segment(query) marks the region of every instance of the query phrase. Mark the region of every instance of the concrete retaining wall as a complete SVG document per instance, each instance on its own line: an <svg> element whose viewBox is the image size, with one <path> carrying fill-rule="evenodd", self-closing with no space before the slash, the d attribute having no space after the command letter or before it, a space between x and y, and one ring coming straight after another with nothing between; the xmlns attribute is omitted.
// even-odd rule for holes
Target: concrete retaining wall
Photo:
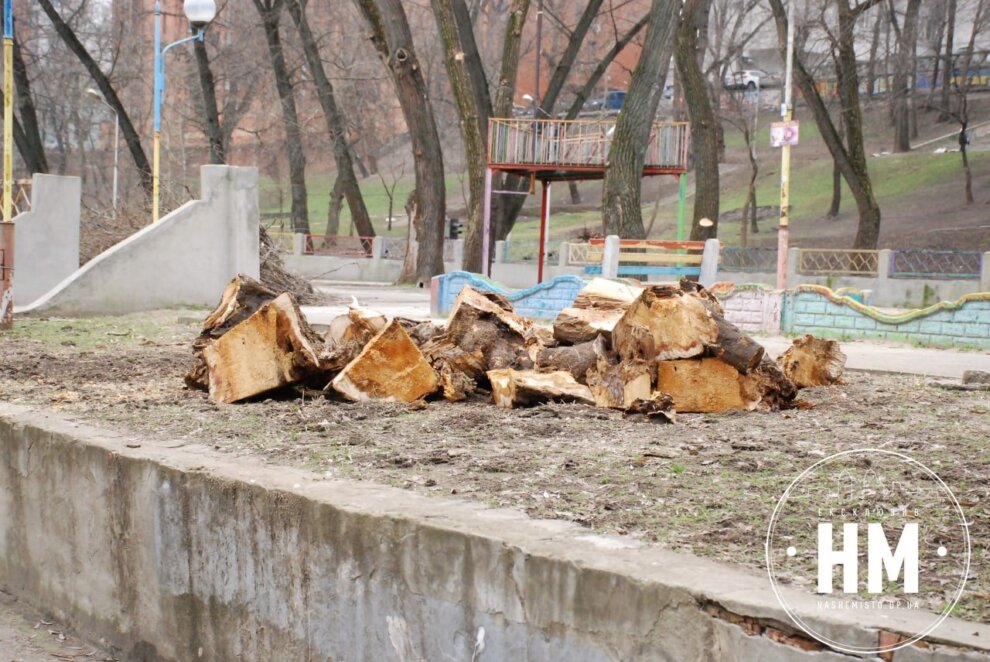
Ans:
<svg viewBox="0 0 990 662"><path fill-rule="evenodd" d="M201 199L190 202L107 250L70 275L51 290L19 312L52 315L85 315L114 314L188 305L214 306L227 281L240 272L256 278L259 274L259 225L257 169L223 166L203 166L201 170Z"/></svg>
<svg viewBox="0 0 990 662"><path fill-rule="evenodd" d="M79 268L81 178L36 174L32 177L31 210L19 214L15 219L15 270L14 297L15 309L30 304Z"/></svg>
<svg viewBox="0 0 990 662"><path fill-rule="evenodd" d="M837 294L826 288L811 286L802 286L789 293L782 318L782 329L787 333L799 334L806 333L842 339L857 338L885 339L928 346L990 348L990 293L980 293L967 295L954 302L943 302L924 309L893 312L878 309Z"/></svg>
<svg viewBox="0 0 990 662"><path fill-rule="evenodd" d="M311 472L263 465L250 458L236 459L200 446L128 439L0 402L0 585L20 598L52 613L89 636L104 637L130 660L251 660L500 661L713 660L853 660L831 652L808 652L773 639L791 630L766 577L624 539L594 536L573 524L530 520L521 514L364 483L322 480ZM958 647L988 651L990 626L948 619L923 648L895 652L895 661L986 659ZM875 643L881 630L913 631L913 616L865 611L813 621L826 634L838 628ZM790 598L800 612L814 604L813 594L796 593Z"/></svg>
<svg viewBox="0 0 990 662"><path fill-rule="evenodd" d="M431 284L431 317L446 317L452 308L457 296L466 285L482 291L492 291L503 295L511 302L516 313L525 317L553 320L561 310L571 305L579 292L586 284L585 279L572 275L558 276L546 282L523 290L513 291L504 288L490 280L468 272L458 271L434 277Z"/></svg>

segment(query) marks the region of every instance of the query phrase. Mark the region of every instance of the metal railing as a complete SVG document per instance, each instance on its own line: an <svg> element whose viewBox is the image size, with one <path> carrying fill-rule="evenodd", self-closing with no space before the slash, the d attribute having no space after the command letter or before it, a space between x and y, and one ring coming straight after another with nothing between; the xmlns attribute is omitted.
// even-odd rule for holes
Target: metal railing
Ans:
<svg viewBox="0 0 990 662"><path fill-rule="evenodd" d="M978 251L963 251L916 249L896 249L891 252L889 274L891 278L973 279L980 278L982 267L983 254Z"/></svg>
<svg viewBox="0 0 990 662"><path fill-rule="evenodd" d="M775 273L777 268L778 252L776 248L766 247L723 247L719 266L720 270L731 272L758 273Z"/></svg>
<svg viewBox="0 0 990 662"><path fill-rule="evenodd" d="M585 265L592 262L589 256L591 248L590 244L584 243L569 243L568 248L567 265Z"/></svg>
<svg viewBox="0 0 990 662"><path fill-rule="evenodd" d="M492 118L489 125L489 162L494 165L507 166L563 166L593 168L604 168L615 129L615 119L590 120L526 119L512 119ZM681 122L655 122L648 140L644 164L646 169L666 169L677 171L686 169L689 140L688 124Z"/></svg>
<svg viewBox="0 0 990 662"><path fill-rule="evenodd" d="M403 260L406 252L408 241L407 237L396 237L380 236L383 243L383 259Z"/></svg>
<svg viewBox="0 0 990 662"><path fill-rule="evenodd" d="M799 249L798 272L805 275L847 276L877 277L879 270L879 250L817 249Z"/></svg>

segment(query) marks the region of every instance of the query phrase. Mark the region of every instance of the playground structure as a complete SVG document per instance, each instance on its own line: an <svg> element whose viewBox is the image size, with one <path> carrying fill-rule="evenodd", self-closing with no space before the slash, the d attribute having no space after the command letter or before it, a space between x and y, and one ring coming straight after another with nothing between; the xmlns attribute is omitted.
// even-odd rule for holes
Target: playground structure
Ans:
<svg viewBox="0 0 990 662"><path fill-rule="evenodd" d="M597 120L519 119L492 118L489 122L488 165L486 170L484 220L483 272L490 276L490 249L492 196L496 194L513 195L527 195L534 192L537 179L542 184L539 247L537 259L537 282L542 282L550 212L550 185L556 181L596 180L604 178L608 155L615 129L615 118ZM682 122L656 121L653 125L646 148L643 176L669 175L679 178L679 198L677 240L685 240L684 208L689 141L689 124ZM492 190L492 182L495 171L530 179L529 192Z"/></svg>

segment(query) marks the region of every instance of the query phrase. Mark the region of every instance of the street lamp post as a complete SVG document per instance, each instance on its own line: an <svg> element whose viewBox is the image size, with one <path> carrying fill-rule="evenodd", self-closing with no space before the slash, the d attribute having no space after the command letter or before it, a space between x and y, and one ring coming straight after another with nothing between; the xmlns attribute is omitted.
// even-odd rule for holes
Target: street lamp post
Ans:
<svg viewBox="0 0 990 662"><path fill-rule="evenodd" d="M0 222L0 329L10 328L13 323L14 226L12 212L13 156L13 27L12 0L4 0L4 56L3 159L2 222Z"/></svg>
<svg viewBox="0 0 990 662"><path fill-rule="evenodd" d="M203 41L205 26L216 16L216 5L214 0L183 0L183 11L195 31L194 35L174 42L162 48L161 37L161 9L160 0L156 0L155 8L154 39L155 58L154 65L154 131L153 154L153 223L159 219L160 203L160 143L161 113L165 84L165 56L168 51L177 46L196 40Z"/></svg>
<svg viewBox="0 0 990 662"><path fill-rule="evenodd" d="M86 93L91 97L97 99L114 113L115 121L114 150L114 163L113 178L112 201L113 218L116 218L117 213L118 199L119 166L119 115L113 107L103 99L102 95L95 89L89 88Z"/></svg>

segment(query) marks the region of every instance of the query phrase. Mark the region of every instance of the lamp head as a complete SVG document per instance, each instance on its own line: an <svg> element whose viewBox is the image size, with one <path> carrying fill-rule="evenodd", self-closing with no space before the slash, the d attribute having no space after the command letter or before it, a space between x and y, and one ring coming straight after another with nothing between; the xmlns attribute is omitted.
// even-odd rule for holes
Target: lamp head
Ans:
<svg viewBox="0 0 990 662"><path fill-rule="evenodd" d="M214 19L216 15L216 4L214 0L184 0L183 5L183 10L191 25L195 28L200 29Z"/></svg>
<svg viewBox="0 0 990 662"><path fill-rule="evenodd" d="M528 94L523 94L522 98L526 101L531 103L535 101L534 97L531 95L527 93Z"/></svg>

